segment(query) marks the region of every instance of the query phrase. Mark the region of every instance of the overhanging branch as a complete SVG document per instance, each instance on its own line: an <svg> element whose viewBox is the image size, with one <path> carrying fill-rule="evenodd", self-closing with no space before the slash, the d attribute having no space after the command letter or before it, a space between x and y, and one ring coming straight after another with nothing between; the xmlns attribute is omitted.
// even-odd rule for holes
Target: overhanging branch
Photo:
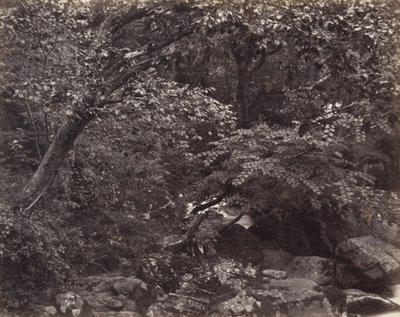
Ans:
<svg viewBox="0 0 400 317"><path fill-rule="evenodd" d="M190 212L193 214L195 214L199 212L207 209L219 203L225 198L232 193L233 186L229 184L224 191L224 192L215 198L206 203L197 206Z"/></svg>

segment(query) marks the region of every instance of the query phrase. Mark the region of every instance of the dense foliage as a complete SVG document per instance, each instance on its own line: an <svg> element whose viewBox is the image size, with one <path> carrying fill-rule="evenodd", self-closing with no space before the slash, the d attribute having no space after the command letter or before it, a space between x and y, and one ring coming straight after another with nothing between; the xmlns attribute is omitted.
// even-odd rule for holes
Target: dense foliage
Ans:
<svg viewBox="0 0 400 317"><path fill-rule="evenodd" d="M0 247L5 290L22 283L26 289L65 283L71 275L114 271L137 271L144 253L160 249L165 235L180 235L201 244L216 239L223 220L205 219L211 205L220 203L221 207L251 214L256 222L258 216L268 214L299 214L320 219L325 214L344 216L351 214L363 219L382 217L398 222L397 179L400 175L398 129L398 37L400 8L394 3L283 3L203 1L199 3L152 2L129 4L124 2L29 1L1 10L1 42L0 82L1 158ZM187 203L193 203L207 213L186 216ZM9 306L21 304L10 301Z"/></svg>

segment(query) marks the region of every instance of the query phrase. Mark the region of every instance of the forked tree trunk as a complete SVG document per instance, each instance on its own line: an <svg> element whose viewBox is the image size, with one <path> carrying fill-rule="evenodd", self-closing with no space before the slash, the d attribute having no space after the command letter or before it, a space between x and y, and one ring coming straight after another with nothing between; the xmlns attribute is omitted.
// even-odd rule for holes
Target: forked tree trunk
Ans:
<svg viewBox="0 0 400 317"><path fill-rule="evenodd" d="M94 112L89 112L79 111L81 112L76 112L65 121L58 130L56 135L41 162L38 168L24 189L20 197L20 208L28 209L43 195L54 179L59 169L75 141L84 128L91 120L94 116Z"/></svg>

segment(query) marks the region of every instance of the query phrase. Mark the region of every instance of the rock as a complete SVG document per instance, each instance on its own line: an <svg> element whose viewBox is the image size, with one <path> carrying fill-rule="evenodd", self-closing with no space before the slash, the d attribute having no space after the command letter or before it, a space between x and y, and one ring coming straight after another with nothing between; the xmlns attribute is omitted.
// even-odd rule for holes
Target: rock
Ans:
<svg viewBox="0 0 400 317"><path fill-rule="evenodd" d="M346 294L340 289L332 285L327 285L329 286L322 287L322 291L325 296L328 300L337 316L342 316L342 312L346 311Z"/></svg>
<svg viewBox="0 0 400 317"><path fill-rule="evenodd" d="M93 312L92 308L88 303L86 299L85 299L83 304L81 308L80 315L80 317L93 317Z"/></svg>
<svg viewBox="0 0 400 317"><path fill-rule="evenodd" d="M257 270L251 266L244 267L242 263L235 261L231 259L219 259L218 263L215 263L213 270L215 275L220 283L220 287L222 284L229 285L230 289L235 289L240 291L244 286L247 280L254 280L257 274Z"/></svg>
<svg viewBox="0 0 400 317"><path fill-rule="evenodd" d="M178 316L182 317L191 316L202 316L206 315L205 312L207 312L209 308L208 306L209 302L208 300L200 297L189 296L181 294L172 294L165 300L161 302L156 302L151 305L147 310L146 317L174 317Z"/></svg>
<svg viewBox="0 0 400 317"><path fill-rule="evenodd" d="M137 304L132 300L128 299L124 302L124 310L127 311L132 311L136 312L139 311L138 308Z"/></svg>
<svg viewBox="0 0 400 317"><path fill-rule="evenodd" d="M55 299L56 303L56 306L59 307L60 312L64 314L69 310L79 309L83 306L83 301L79 295L75 294L72 292L66 292L68 293L63 293L57 294Z"/></svg>
<svg viewBox="0 0 400 317"><path fill-rule="evenodd" d="M265 269L261 271L263 277L270 279L283 279L287 277L287 272L283 271L275 270Z"/></svg>
<svg viewBox="0 0 400 317"><path fill-rule="evenodd" d="M400 306L393 302L376 294L366 293L360 290L354 289L349 289L344 291L347 296L346 301L347 312L355 314L368 314L366 315L374 314L378 314L396 310L400 312Z"/></svg>
<svg viewBox="0 0 400 317"><path fill-rule="evenodd" d="M314 281L303 279L284 279L282 280L272 280L267 287L267 291L263 296L267 296L278 310L281 311L287 312L288 317L318 317L322 316L327 317L334 317L331 305L327 299L321 291L317 291L318 286Z"/></svg>
<svg viewBox="0 0 400 317"><path fill-rule="evenodd" d="M250 263L256 265L261 264L263 260L263 256L262 249L261 245L258 239L251 233L246 229L240 225L234 224L234 225L224 230L220 239L216 242L215 248L218 254L224 257L230 258L244 263Z"/></svg>
<svg viewBox="0 0 400 317"><path fill-rule="evenodd" d="M179 285L179 277L183 272L183 274L187 273L188 268L196 264L192 257L182 254L173 254L166 252L156 252L158 253L153 253L142 259L141 278L150 284L159 285L167 292L175 290Z"/></svg>
<svg viewBox="0 0 400 317"><path fill-rule="evenodd" d="M350 239L345 241L338 245L335 252L338 260L341 262L336 273L336 278L339 284L353 287L358 287L367 290L372 289L389 284L394 284L400 280L400 250L393 245L378 238L371 236L365 236L363 237ZM347 280L350 276L353 279L350 284Z"/></svg>
<svg viewBox="0 0 400 317"><path fill-rule="evenodd" d="M307 256L305 257L294 257L285 269L289 278L301 278L308 279L313 281L319 285L326 285L331 283L333 279L334 273L333 275L334 259L328 259L316 256Z"/></svg>
<svg viewBox="0 0 400 317"><path fill-rule="evenodd" d="M91 276L77 279L73 281L75 288L80 293L86 291L89 293L98 293L110 291L112 290L112 286L115 281L123 279L126 277L117 275L115 276L104 276L100 275L98 276Z"/></svg>
<svg viewBox="0 0 400 317"><path fill-rule="evenodd" d="M219 258L213 267L212 271L201 271L197 274L185 279L178 289L163 299L151 303L147 311L147 317L173 317L177 316L188 317L200 316L217 317L242 317L247 316L258 317L335 317L331 305L319 286L314 281L303 279L277 279L265 278L267 274L274 277L284 278L285 272L269 270L265 270L264 274L251 265L244 266L241 262L230 259ZM217 279L218 288L209 288L201 282L210 279Z"/></svg>
<svg viewBox="0 0 400 317"><path fill-rule="evenodd" d="M75 317L79 317L81 314L81 310L79 309L72 309L72 316Z"/></svg>
<svg viewBox="0 0 400 317"><path fill-rule="evenodd" d="M257 305L257 301L252 295L248 294L246 290L242 290L235 296L218 304L218 313L214 316L221 316L225 312L229 312L231 316L246 316L255 312L255 308Z"/></svg>
<svg viewBox="0 0 400 317"><path fill-rule="evenodd" d="M292 317L335 317L331 305L325 297L322 292L316 290L317 284L311 281L303 279L284 279L282 280L272 280L262 288L247 288L232 294L231 296L223 300L217 301L214 305L215 314L210 315L214 317L221 316L266 316L275 317L279 316Z"/></svg>
<svg viewBox="0 0 400 317"><path fill-rule="evenodd" d="M341 231L341 234L335 236L342 240L338 242L341 242L351 238L369 235L373 235L378 237L396 246L400 247L400 229L399 224L393 223L389 223L387 219L379 219L375 217L367 222L354 215L348 214L345 219L340 219L341 223L339 225L338 221L331 221L326 223L331 229L335 228ZM350 238L348 235L352 235Z"/></svg>
<svg viewBox="0 0 400 317"><path fill-rule="evenodd" d="M394 223L390 224L389 224L387 220L377 221L379 220L375 219L372 222L372 229L378 236L384 240L389 242L396 246L400 247L400 226Z"/></svg>
<svg viewBox="0 0 400 317"><path fill-rule="evenodd" d="M47 306L44 308L44 312L48 313L51 316L55 316L57 314L57 310L56 307L52 306Z"/></svg>
<svg viewBox="0 0 400 317"><path fill-rule="evenodd" d="M119 310L123 308L123 303L120 301L114 298L107 292L102 292L104 293L97 293L91 294L89 295L85 298L88 304L93 310L98 311L102 311Z"/></svg>
<svg viewBox="0 0 400 317"><path fill-rule="evenodd" d="M140 279L132 278L124 278L122 279L116 280L112 285L113 290L118 294L127 295L128 295L133 292L135 288L139 286L143 283Z"/></svg>
<svg viewBox="0 0 400 317"><path fill-rule="evenodd" d="M264 266L269 269L280 270L281 270L287 266L291 261L293 259L293 255L285 251L273 250L267 249L263 249L263 266Z"/></svg>
<svg viewBox="0 0 400 317"><path fill-rule="evenodd" d="M352 271L353 269L351 266L340 263L336 263L335 270L335 281L344 289L346 289L357 286L357 285L361 285L360 281L355 275Z"/></svg>

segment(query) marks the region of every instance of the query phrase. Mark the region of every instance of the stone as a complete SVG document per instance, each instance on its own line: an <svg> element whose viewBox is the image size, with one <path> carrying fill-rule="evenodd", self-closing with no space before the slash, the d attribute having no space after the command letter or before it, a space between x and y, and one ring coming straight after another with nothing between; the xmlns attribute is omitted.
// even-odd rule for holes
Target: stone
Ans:
<svg viewBox="0 0 400 317"><path fill-rule="evenodd" d="M334 260L320 257L316 256L305 256L301 257L294 257L285 269L287 273L288 278L301 278L308 279L313 281L319 285L326 285L330 284L333 280L334 274Z"/></svg>
<svg viewBox="0 0 400 317"><path fill-rule="evenodd" d="M398 224L392 223L391 224L386 220L378 221L380 220L374 219L372 222L372 229L378 236L384 240L389 242L396 246L400 247L400 227Z"/></svg>
<svg viewBox="0 0 400 317"><path fill-rule="evenodd" d="M216 303L215 309L217 313L210 315L214 317L221 316L262 316L275 317L279 316L292 317L335 317L331 305L322 292L317 290L318 285L312 281L303 279L282 279L280 280L272 280L261 288L248 288L238 291L225 299Z"/></svg>
<svg viewBox="0 0 400 317"><path fill-rule="evenodd" d="M68 293L63 293L57 294L55 298L56 304L60 311L65 314L68 310L79 309L83 306L83 301L79 295L72 292L66 292Z"/></svg>
<svg viewBox="0 0 400 317"><path fill-rule="evenodd" d="M125 278L126 277L117 275L115 276L105 276L99 275L101 276L91 276L82 278L74 279L73 284L80 294L87 293L99 293L104 292L111 291L114 281Z"/></svg>
<svg viewBox="0 0 400 317"><path fill-rule="evenodd" d="M291 261L293 259L293 255L285 251L273 250L264 248L263 251L263 266L269 269L280 270L284 269Z"/></svg>
<svg viewBox="0 0 400 317"><path fill-rule="evenodd" d="M225 301L221 302L218 306L218 311L221 313L228 312L235 316L245 316L254 313L255 306L257 305L257 301L254 297L249 294L244 290L242 290L235 296Z"/></svg>
<svg viewBox="0 0 400 317"><path fill-rule="evenodd" d="M219 255L224 257L233 259L239 261L243 263L250 263L256 265L261 264L263 260L263 256L261 244L257 238L245 228L239 225L235 224L230 227L224 230L221 234L221 238L216 242L215 249Z"/></svg>
<svg viewBox="0 0 400 317"><path fill-rule="evenodd" d="M90 295L85 298L88 304L93 310L98 311L102 311L119 310L123 308L123 303L120 301L114 298L107 292L102 292L104 293L95 293Z"/></svg>
<svg viewBox="0 0 400 317"><path fill-rule="evenodd" d="M366 290L372 290L378 287L390 284L394 284L400 281L400 250L393 245L376 237L370 236L349 239L339 244L335 251L336 257L340 264L335 277L338 283L347 287L355 287ZM353 277L352 285L346 280L346 276Z"/></svg>
<svg viewBox="0 0 400 317"><path fill-rule="evenodd" d="M346 295L343 291L343 290L337 287L332 285L330 285L322 287L322 291L325 296L328 300L337 316L342 316L342 313L346 311Z"/></svg>
<svg viewBox="0 0 400 317"><path fill-rule="evenodd" d="M261 271L263 278L274 279L283 279L287 277L287 272L283 271L275 270L265 269Z"/></svg>
<svg viewBox="0 0 400 317"><path fill-rule="evenodd" d="M51 316L55 316L57 314L57 310L56 307L52 306L46 306L44 309L44 311L50 315Z"/></svg>
<svg viewBox="0 0 400 317"><path fill-rule="evenodd" d="M161 302L155 302L151 304L147 310L146 317L174 317L178 316L182 317L197 316L204 316L209 308L209 300L199 297L189 296L181 294L170 294L167 299Z"/></svg>
<svg viewBox="0 0 400 317"><path fill-rule="evenodd" d="M240 262L231 259L219 258L212 268L212 272L205 272L185 279L184 283L180 283L180 287L173 292L169 292L168 296L161 301L156 299L149 304L146 317L173 317L177 316L188 317L200 316L217 317L242 317L246 316L259 317L335 317L331 304L322 291L322 287L310 280L302 279L289 279L283 278L286 272L270 270L263 272L251 265L244 265ZM210 288L208 284L203 284L203 281L216 278L218 282L217 288ZM267 274L282 279L266 278Z"/></svg>
<svg viewBox="0 0 400 317"><path fill-rule="evenodd" d="M135 311L135 312L139 311L138 308L137 304L132 300L128 299L124 302L124 310L127 311Z"/></svg>
<svg viewBox="0 0 400 317"><path fill-rule="evenodd" d="M367 293L357 289L349 289L344 291L346 295L346 305L348 313L357 314L364 314L368 315L375 314L379 314L394 311L399 311L400 316L400 306L390 300L376 294L371 293Z"/></svg>
<svg viewBox="0 0 400 317"><path fill-rule="evenodd" d="M135 288L139 286L143 283L140 279L132 278L124 278L122 279L116 280L112 285L113 290L118 294L127 295L131 294L135 289Z"/></svg>
<svg viewBox="0 0 400 317"><path fill-rule="evenodd" d="M285 279L281 280L271 280L264 295L267 296L278 310L287 312L288 317L318 317L322 316L327 317L334 317L331 305L327 299L321 291L318 291L318 286L315 282L305 279Z"/></svg>
<svg viewBox="0 0 400 317"><path fill-rule="evenodd" d="M80 310L80 317L93 317L93 312L92 308L88 303L86 299L85 299L82 306Z"/></svg>

